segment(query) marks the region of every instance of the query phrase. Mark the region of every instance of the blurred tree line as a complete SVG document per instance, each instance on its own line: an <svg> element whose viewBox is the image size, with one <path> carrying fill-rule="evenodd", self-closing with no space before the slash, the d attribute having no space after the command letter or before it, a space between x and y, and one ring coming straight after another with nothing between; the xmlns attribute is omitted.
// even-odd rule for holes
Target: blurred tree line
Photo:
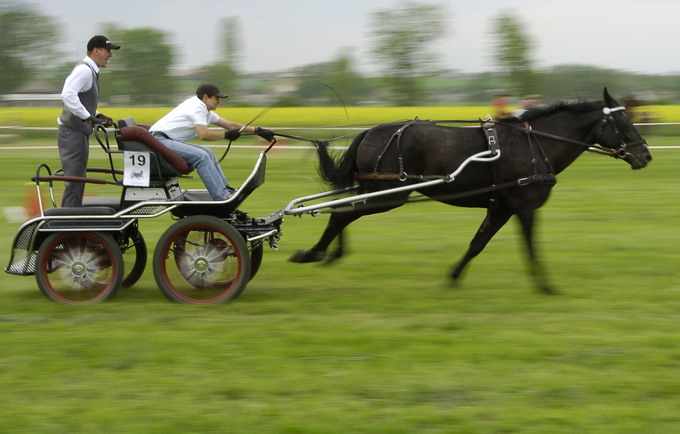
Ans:
<svg viewBox="0 0 680 434"><path fill-rule="evenodd" d="M495 43L492 52L496 67L492 71L476 74L464 74L438 67L435 43L446 33L446 5L405 2L394 8L373 12L370 24L371 51L380 74L369 77L358 72L351 49L341 49L332 61L302 66L288 71L248 74L239 70L240 24L237 18L229 17L221 19L217 62L199 66L194 71L181 73L175 69L176 49L171 42L172 34L152 27L127 29L112 23L105 25L101 32L123 46L103 73L102 100L115 105L172 105L183 95L191 93L199 82L214 82L232 95L231 104L250 105L310 106L327 105L441 105L488 104L498 92L508 93L518 99L529 93L541 95L544 101L581 98L588 99L597 98L606 85L617 95L634 95L648 103L676 103L680 97L680 81L678 75L643 75L585 65L560 65L538 70L532 57L533 43L520 17L512 11L502 11L495 16L492 28ZM17 93L36 80L50 81L57 90L79 58L65 61L53 48L59 39L59 27L54 18L43 15L29 5L19 4L0 8L0 94Z"/></svg>

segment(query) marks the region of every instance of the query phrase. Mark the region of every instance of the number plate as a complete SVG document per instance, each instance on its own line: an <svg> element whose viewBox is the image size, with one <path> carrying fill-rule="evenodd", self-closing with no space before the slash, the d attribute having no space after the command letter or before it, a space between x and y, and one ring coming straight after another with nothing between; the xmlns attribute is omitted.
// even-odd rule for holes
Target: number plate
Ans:
<svg viewBox="0 0 680 434"><path fill-rule="evenodd" d="M124 169L123 184L126 186L137 186L148 187L150 182L150 153L146 152L140 152L124 151Z"/></svg>

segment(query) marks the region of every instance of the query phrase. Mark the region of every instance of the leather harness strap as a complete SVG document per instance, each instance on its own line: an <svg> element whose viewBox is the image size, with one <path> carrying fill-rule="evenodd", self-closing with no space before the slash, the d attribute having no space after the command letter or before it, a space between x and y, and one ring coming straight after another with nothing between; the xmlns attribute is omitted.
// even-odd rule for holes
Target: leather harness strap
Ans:
<svg viewBox="0 0 680 434"><path fill-rule="evenodd" d="M501 183L497 183L497 162L492 163L492 184L486 187L458 193L443 198L450 200L474 196L482 194L491 193L489 207L496 206L495 192L508 188L533 184L553 185L557 182L549 161L537 141L532 141L528 133L528 143L532 155L533 175ZM447 176L435 175L430 176L420 175L407 175L403 169L403 161L400 148L400 139L404 130L415 123L422 122L417 118L403 125L391 136L380 155L378 156L373 173L360 173L355 175L354 180L359 181L405 181L409 179L423 180L442 179ZM383 156L394 141L397 147L400 173L379 173L379 166ZM481 120L481 128L485 134L489 150L495 154L500 151L500 140L493 120L489 118ZM536 167L537 153L542 157L550 173L539 174Z"/></svg>
<svg viewBox="0 0 680 434"><path fill-rule="evenodd" d="M398 176L402 177L405 173L403 169L403 158L401 153L400 144L400 140L403 132L410 126L416 123L421 122L417 116L415 119L409 121L402 126L396 131L392 135L386 144L379 156L377 157L375 166L374 167L374 174L379 174L379 168L382 158L389 148L392 143L396 143L397 150L398 154L399 170L399 174Z"/></svg>

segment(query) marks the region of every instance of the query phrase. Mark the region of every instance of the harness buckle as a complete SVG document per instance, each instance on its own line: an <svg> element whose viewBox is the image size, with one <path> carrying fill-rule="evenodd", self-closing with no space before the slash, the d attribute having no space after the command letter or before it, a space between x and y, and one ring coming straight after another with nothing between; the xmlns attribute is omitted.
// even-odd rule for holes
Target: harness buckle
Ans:
<svg viewBox="0 0 680 434"><path fill-rule="evenodd" d="M495 156L500 150L500 145L497 132L494 123L486 122L482 124L482 128L486 136L489 149Z"/></svg>

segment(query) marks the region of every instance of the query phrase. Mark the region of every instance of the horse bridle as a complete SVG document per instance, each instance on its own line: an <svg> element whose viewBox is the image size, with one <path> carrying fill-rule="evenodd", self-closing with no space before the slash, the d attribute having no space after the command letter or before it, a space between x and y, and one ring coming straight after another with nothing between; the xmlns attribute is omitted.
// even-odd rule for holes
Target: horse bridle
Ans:
<svg viewBox="0 0 680 434"><path fill-rule="evenodd" d="M625 106L612 107L614 108L606 107L602 108L603 117L597 125L590 136L594 139L590 143L532 129L531 125L525 122L524 130L527 135L532 134L550 138L586 147L588 151L603 154L617 158L624 159L628 156L636 158L628 149L635 146L642 146L647 147L646 143L644 139L630 143L627 143L623 138L617 126L612 114L619 111L625 111ZM621 147L617 149L604 146L598 143L606 125L610 124L620 141ZM498 121L497 123L509 126L514 126L511 124L506 124Z"/></svg>
<svg viewBox="0 0 680 434"><path fill-rule="evenodd" d="M623 159L628 156L634 157L628 150L628 148L641 145L647 147L646 143L644 139L630 143L627 143L623 138L617 126L612 114L618 111L625 111L625 107L621 106L612 108L606 107L602 108L603 117L596 128L593 132L593 143L598 143L606 125L610 124L614 132L620 141L621 147L617 149L606 147L600 144L597 148L601 152L614 157Z"/></svg>

